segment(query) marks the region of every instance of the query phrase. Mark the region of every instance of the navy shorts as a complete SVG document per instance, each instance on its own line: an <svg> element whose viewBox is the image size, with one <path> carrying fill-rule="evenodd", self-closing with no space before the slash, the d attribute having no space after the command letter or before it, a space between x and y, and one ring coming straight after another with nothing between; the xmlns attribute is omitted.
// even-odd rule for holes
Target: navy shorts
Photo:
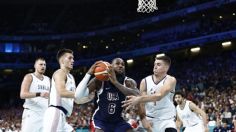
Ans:
<svg viewBox="0 0 236 132"><path fill-rule="evenodd" d="M94 119L93 122L95 128L97 129L101 129L105 132L125 132L130 129L132 129L131 125L125 121L123 120L122 120L118 122L112 123L114 122L106 122L99 120Z"/></svg>

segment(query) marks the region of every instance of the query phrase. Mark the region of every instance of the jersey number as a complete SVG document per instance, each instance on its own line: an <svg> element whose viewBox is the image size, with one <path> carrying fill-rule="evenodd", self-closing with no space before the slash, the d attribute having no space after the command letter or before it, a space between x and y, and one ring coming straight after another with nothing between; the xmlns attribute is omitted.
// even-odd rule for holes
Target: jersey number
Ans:
<svg viewBox="0 0 236 132"><path fill-rule="evenodd" d="M114 114L115 113L115 109L116 105L115 103L109 103L108 108L108 113L110 114Z"/></svg>
<svg viewBox="0 0 236 132"><path fill-rule="evenodd" d="M155 94L157 92L153 91L155 92L151 92L151 94ZM154 106L156 106L156 101L152 102L154 103Z"/></svg>

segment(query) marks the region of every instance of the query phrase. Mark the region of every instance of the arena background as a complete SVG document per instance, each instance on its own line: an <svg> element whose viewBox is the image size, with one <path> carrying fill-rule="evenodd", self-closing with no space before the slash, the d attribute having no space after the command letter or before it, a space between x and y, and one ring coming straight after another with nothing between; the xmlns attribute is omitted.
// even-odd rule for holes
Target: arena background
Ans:
<svg viewBox="0 0 236 132"><path fill-rule="evenodd" d="M137 13L137 0L25 0L1 0L0 3L0 117L0 129L8 131L13 130L18 131L20 128L23 100L19 99L19 94L21 82L25 74L29 72L33 72L33 64L36 57L45 57L47 64L47 68L46 75L51 76L54 71L58 66L56 59L56 52L62 48L69 48L73 50L76 62L72 73L75 77L77 83L83 77L89 66L97 60L111 61L114 57L122 57L126 62L126 72L127 76L132 77L139 83L142 78L152 73L153 63L156 54L165 54L171 57L173 62L169 74L174 75L177 79L177 84L176 89L184 92L188 99L194 101L208 114L209 120L209 127L212 132L214 128L221 129L234 130L236 106L236 14L236 0L157 0L158 10L150 14ZM92 102L84 105L76 105L73 116L67 120L79 131L88 131L89 122L93 106ZM127 119L131 118L137 121L139 120L133 111L125 115ZM201 50L196 50L191 51L191 48L197 48Z"/></svg>

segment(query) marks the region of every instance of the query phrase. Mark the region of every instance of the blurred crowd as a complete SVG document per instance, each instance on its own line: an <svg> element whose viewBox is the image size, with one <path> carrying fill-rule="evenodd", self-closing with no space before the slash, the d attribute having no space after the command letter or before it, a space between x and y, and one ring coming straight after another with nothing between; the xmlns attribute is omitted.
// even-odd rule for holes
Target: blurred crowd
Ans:
<svg viewBox="0 0 236 132"><path fill-rule="evenodd" d="M78 32L95 30L124 23L125 23L139 19L141 19L147 15L141 15L136 12L137 4L132 1L124 1L120 0L116 1L107 1L99 0L101 1L81 2L82 3L72 2L73 4L67 1L64 1L65 4L52 4L48 5L46 1L45 4L35 4L38 6L23 3L19 6L18 4L8 4L6 7L3 3L0 9L1 12L0 17L2 18L0 22L0 32L3 34L17 35L18 34L53 34ZM210 1L210 0L171 0L167 1L157 2L159 8L158 13L164 13L172 11ZM148 14L151 15L157 15L155 14Z"/></svg>
<svg viewBox="0 0 236 132"><path fill-rule="evenodd" d="M150 31L145 31L141 33L136 34L122 34L107 38L107 36L101 37L98 39L97 37L79 41L73 40L64 40L52 42L48 41L34 43L20 44L20 49L25 53L14 53L8 54L0 53L0 58L2 63L32 63L36 56L41 56L45 57L48 63L55 62L56 51L62 48L69 48L74 50L75 58L77 60L86 59L90 59L104 56L114 54L119 54L122 52L131 51L136 49L140 49L158 45L159 44L165 44L193 38L202 37L207 35L236 30L236 17L219 19L209 16L203 16L196 19L185 20L188 22L176 23L169 27L164 27Z"/></svg>

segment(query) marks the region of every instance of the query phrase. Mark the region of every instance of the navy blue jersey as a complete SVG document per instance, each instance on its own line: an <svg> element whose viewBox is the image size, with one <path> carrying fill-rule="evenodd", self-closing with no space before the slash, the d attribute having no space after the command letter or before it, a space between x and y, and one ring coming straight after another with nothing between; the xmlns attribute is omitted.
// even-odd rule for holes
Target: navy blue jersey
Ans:
<svg viewBox="0 0 236 132"><path fill-rule="evenodd" d="M121 92L109 81L104 81L100 90L98 91L97 92L96 103L97 107L93 115L93 118L96 120L100 120L106 122L118 122L123 120L122 115L121 115L123 110L121 102L125 100L126 96ZM119 82L122 84L124 84L125 78L123 78L122 81Z"/></svg>

